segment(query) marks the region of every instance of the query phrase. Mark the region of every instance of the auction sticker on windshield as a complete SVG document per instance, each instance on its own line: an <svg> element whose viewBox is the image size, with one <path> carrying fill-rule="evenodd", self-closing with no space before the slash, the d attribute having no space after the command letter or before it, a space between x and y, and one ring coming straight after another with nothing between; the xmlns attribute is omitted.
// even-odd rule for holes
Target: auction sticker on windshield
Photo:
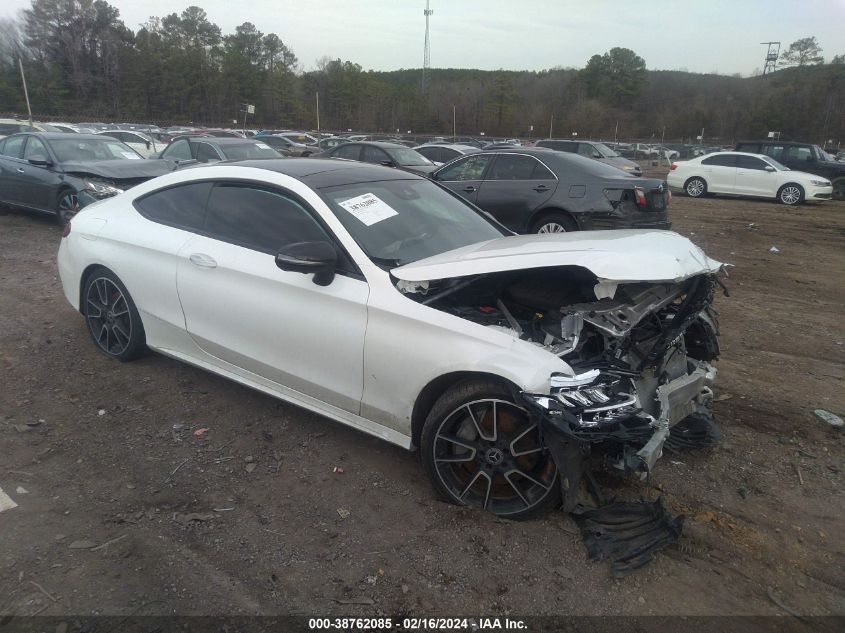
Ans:
<svg viewBox="0 0 845 633"><path fill-rule="evenodd" d="M395 210L371 192L337 203L367 226L370 226L398 214Z"/></svg>

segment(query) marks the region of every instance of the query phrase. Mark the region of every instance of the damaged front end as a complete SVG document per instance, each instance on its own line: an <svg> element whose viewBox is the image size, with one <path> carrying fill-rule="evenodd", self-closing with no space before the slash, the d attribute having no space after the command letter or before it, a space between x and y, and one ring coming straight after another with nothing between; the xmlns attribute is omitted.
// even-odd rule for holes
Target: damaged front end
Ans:
<svg viewBox="0 0 845 633"><path fill-rule="evenodd" d="M709 259L679 235L673 237L678 269L670 269L666 280L628 281L619 274L612 278L602 277L582 264L583 251L578 265L506 269L432 282L398 278L397 289L419 302L488 327L544 349L562 359L570 370L550 375L548 392L517 394L542 429L543 438L561 474L565 511L572 511L587 462L598 459L614 471L648 477L675 427L698 417L712 420L708 412L716 370L710 363L719 356L718 325L712 304L715 291L721 286L722 264ZM602 259L619 268L618 259ZM682 257L682 248L688 248L692 256Z"/></svg>

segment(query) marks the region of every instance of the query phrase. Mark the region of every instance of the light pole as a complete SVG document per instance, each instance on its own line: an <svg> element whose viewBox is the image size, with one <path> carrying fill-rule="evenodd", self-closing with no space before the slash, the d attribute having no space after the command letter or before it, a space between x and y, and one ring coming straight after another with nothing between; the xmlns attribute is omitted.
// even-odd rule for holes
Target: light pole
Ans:
<svg viewBox="0 0 845 633"><path fill-rule="evenodd" d="M25 75L22 64L22 60L19 56L19 67L22 79L23 86L28 112L30 126L33 123L30 103L28 95L28 91L26 82Z"/></svg>

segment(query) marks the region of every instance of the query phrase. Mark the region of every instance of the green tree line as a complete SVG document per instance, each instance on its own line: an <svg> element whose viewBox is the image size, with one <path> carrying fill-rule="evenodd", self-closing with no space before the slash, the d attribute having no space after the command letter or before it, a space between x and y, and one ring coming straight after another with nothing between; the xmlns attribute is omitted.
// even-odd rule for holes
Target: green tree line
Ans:
<svg viewBox="0 0 845 633"><path fill-rule="evenodd" d="M578 136L608 139L693 138L704 130L705 138L731 139L762 136L775 129L787 137L824 142L845 138L845 59L840 55L826 64L814 36L797 40L783 54L784 67L766 76L747 77L647 70L645 61L630 49L616 48L593 55L582 70L560 67L539 71L485 71L470 69L432 69L425 94L421 92L421 70L366 71L354 61L322 58L313 70L303 71L295 52L276 34L263 32L249 21L225 35L199 6L149 20L133 33L121 20L118 10L103 0L34 0L18 19L0 21L0 113L26 113L17 59L25 68L33 112L43 119L122 121L229 126L242 119L242 103L257 106L249 125L306 129L316 128L316 93L320 99L320 118L323 129L434 133L451 133L454 121L458 134L501 136Z"/></svg>

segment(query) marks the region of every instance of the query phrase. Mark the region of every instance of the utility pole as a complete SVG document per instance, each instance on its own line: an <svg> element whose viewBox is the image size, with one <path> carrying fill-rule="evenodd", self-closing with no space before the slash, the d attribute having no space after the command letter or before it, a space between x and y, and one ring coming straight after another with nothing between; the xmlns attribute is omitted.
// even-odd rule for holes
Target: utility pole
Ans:
<svg viewBox="0 0 845 633"><path fill-rule="evenodd" d="M21 57L19 57L19 67L22 79L23 86L28 112L30 126L33 122L30 101L28 95L28 91Z"/></svg>
<svg viewBox="0 0 845 633"><path fill-rule="evenodd" d="M317 125L318 143L321 137L320 130L320 123L319 100L319 92L316 92L316 113Z"/></svg>
<svg viewBox="0 0 845 633"><path fill-rule="evenodd" d="M456 107L457 106L453 105L453 141L456 142Z"/></svg>
<svg viewBox="0 0 845 633"><path fill-rule="evenodd" d="M614 143L618 142L617 141L618 131L618 120L617 120L614 133Z"/></svg>
<svg viewBox="0 0 845 633"><path fill-rule="evenodd" d="M555 116L551 115L550 122L549 137L550 139L553 138L553 123L554 117Z"/></svg>

